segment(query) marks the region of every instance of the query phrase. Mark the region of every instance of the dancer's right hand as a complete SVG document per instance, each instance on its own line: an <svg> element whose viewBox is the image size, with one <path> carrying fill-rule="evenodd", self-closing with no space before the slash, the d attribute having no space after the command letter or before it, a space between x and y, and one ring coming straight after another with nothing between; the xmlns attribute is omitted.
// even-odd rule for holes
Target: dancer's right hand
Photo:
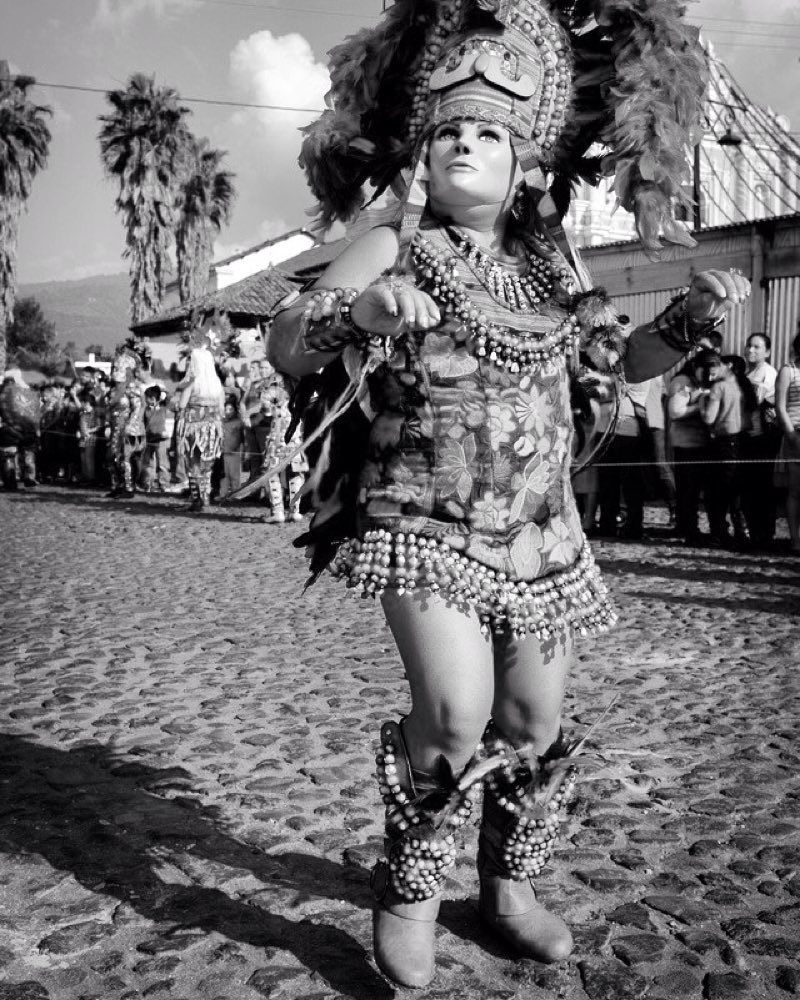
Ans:
<svg viewBox="0 0 800 1000"><path fill-rule="evenodd" d="M398 337L410 331L431 329L442 321L439 308L431 296L407 282L397 279L388 279L368 286L352 304L351 315L354 322L360 328L382 336Z"/></svg>

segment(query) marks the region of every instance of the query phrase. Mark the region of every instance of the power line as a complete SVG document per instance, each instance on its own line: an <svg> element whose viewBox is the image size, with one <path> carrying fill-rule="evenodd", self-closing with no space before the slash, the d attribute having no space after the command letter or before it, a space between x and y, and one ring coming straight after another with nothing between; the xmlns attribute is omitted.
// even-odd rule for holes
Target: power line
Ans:
<svg viewBox="0 0 800 1000"><path fill-rule="evenodd" d="M741 48L748 48L769 49L797 53L798 49L797 46L791 45L782 46L775 44L760 43L747 41L739 41L735 39L715 38L713 41L715 46L735 46Z"/></svg>
<svg viewBox="0 0 800 1000"><path fill-rule="evenodd" d="M297 12L367 20L375 19L378 15L367 14L338 10L297 7L293 6L289 8L278 5L258 3L251 0L194 0L199 4L256 9L264 13L292 14Z"/></svg>
<svg viewBox="0 0 800 1000"><path fill-rule="evenodd" d="M765 25L771 27L791 27L800 29L800 21L788 22L781 22L766 20L747 19L746 25L754 24ZM702 23L713 22L721 22L732 23L741 25L743 23L741 19L726 18L722 17L706 16L701 19L699 15L693 20L702 20Z"/></svg>
<svg viewBox="0 0 800 1000"><path fill-rule="evenodd" d="M181 103L188 103L234 107L250 109L319 114L325 109L319 108L306 108L269 104L262 104L213 99L184 97L180 96ZM81 92L103 94L108 94L108 89L98 88L85 86L43 82L37 80L35 86L39 87Z"/></svg>

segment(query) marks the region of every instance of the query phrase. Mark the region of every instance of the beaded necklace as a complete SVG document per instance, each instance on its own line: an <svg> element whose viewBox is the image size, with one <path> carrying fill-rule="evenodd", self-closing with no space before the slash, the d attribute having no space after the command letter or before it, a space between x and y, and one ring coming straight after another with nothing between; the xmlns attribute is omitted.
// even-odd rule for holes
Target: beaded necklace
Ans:
<svg viewBox="0 0 800 1000"><path fill-rule="evenodd" d="M526 254L526 272L519 275L505 268L490 254L464 233L451 227L445 227L445 235L455 250L466 262L479 282L495 301L514 312L537 312L541 303L551 298L556 281L568 287L571 283L570 271L563 265L556 265L530 252Z"/></svg>
<svg viewBox="0 0 800 1000"><path fill-rule="evenodd" d="M527 333L491 322L470 299L466 286L459 276L458 268L459 258L454 255L446 256L418 231L412 244L412 255L419 287L429 293L446 315L453 316L463 324L474 342L476 354L513 373L546 365L563 356L570 356L574 351L574 343L580 328L574 315L570 314L557 328L548 333Z"/></svg>

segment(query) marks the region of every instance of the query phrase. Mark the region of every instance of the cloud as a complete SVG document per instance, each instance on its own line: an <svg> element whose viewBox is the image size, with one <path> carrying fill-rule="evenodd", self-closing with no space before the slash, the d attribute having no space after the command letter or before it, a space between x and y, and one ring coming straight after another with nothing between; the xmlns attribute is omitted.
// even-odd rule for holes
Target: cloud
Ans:
<svg viewBox="0 0 800 1000"><path fill-rule="evenodd" d="M172 18L179 15L193 5L193 0L98 0L93 22L93 27L107 30L118 30L143 13L148 13L159 19Z"/></svg>
<svg viewBox="0 0 800 1000"><path fill-rule="evenodd" d="M301 140L299 128L313 120L315 114L249 109L242 109L232 116L223 136L229 155L228 162L237 175L237 187L241 190L234 217L235 239L253 244L308 222L305 211L313 201L297 163ZM263 29L236 43L230 55L230 81L235 97L242 102L319 109L324 108L324 96L330 85L328 70L315 56L310 44L301 34L293 33L278 37Z"/></svg>
<svg viewBox="0 0 800 1000"><path fill-rule="evenodd" d="M329 75L326 67L316 61L310 44L302 35L295 33L277 37L267 30L262 30L239 42L232 51L230 59L231 80L239 95L248 102L308 108L322 108L324 96L329 87ZM278 123L278 113L259 113L264 125L272 130Z"/></svg>

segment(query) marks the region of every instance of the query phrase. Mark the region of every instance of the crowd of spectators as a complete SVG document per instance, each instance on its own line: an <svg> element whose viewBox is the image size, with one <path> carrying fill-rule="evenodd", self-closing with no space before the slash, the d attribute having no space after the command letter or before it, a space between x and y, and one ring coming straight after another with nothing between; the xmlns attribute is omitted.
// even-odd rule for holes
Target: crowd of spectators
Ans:
<svg viewBox="0 0 800 1000"><path fill-rule="evenodd" d="M32 489L39 483L111 489L111 423L107 412L112 388L110 379L100 369L84 366L73 380L58 377L31 390L37 395L35 441L20 441L11 433L14 415L2 416L2 396L0 392L0 450L3 454L4 487L15 488L20 484ZM223 453L216 464L212 478L212 495L220 499L238 488L248 477L262 473L269 431L278 409L286 404L286 396L272 367L265 361L241 365L241 373L235 372L233 362L225 362L220 372L226 395L223 425ZM130 453L135 491L143 493L185 494L189 487L181 451L176 442L176 419L181 394L162 381L153 380L146 371L140 374L136 390L144 400L143 420L144 434ZM24 387L18 370L9 368L3 379L3 389Z"/></svg>
<svg viewBox="0 0 800 1000"><path fill-rule="evenodd" d="M722 354L722 335L715 333L706 338L701 349L678 372L628 387L621 401L615 431L599 462L577 476L574 484L587 534L607 537L642 538L645 500L660 498L668 509L670 529L688 545L704 545L716 548L769 549L774 542L778 501L784 493L792 550L800 552L800 335L794 339L792 360L777 372L770 362L772 344L769 335L755 331L747 340L744 357ZM701 511L706 513L708 533L701 532Z"/></svg>
<svg viewBox="0 0 800 1000"><path fill-rule="evenodd" d="M677 372L625 388L614 428L599 461L577 475L573 482L586 534L639 540L643 535L645 502L660 499L667 507L670 529L688 545L769 549L774 539L779 498L784 497L792 550L800 553L800 332L792 344L792 359L777 372L770 362L771 342L767 334L755 331L747 340L744 357L722 354L722 335L710 334L699 351ZM40 482L106 488L110 485L109 423L105 408L112 386L102 371L87 367L71 382L61 379L39 387L36 456L30 447L12 447L0 408L0 444L6 474L11 460L15 466L13 479L31 487ZM212 496L222 498L263 471L271 427L286 406L286 395L267 361L251 361L238 375L229 359L220 371L226 395L222 453L212 476ZM144 375L140 387L145 403L143 440L131 456L135 489L145 493L185 493L189 486L174 433L180 394ZM2 388L19 380L18 372L8 370ZM576 418L596 418L600 407L596 404ZM701 532L701 509L705 511L709 532Z"/></svg>

